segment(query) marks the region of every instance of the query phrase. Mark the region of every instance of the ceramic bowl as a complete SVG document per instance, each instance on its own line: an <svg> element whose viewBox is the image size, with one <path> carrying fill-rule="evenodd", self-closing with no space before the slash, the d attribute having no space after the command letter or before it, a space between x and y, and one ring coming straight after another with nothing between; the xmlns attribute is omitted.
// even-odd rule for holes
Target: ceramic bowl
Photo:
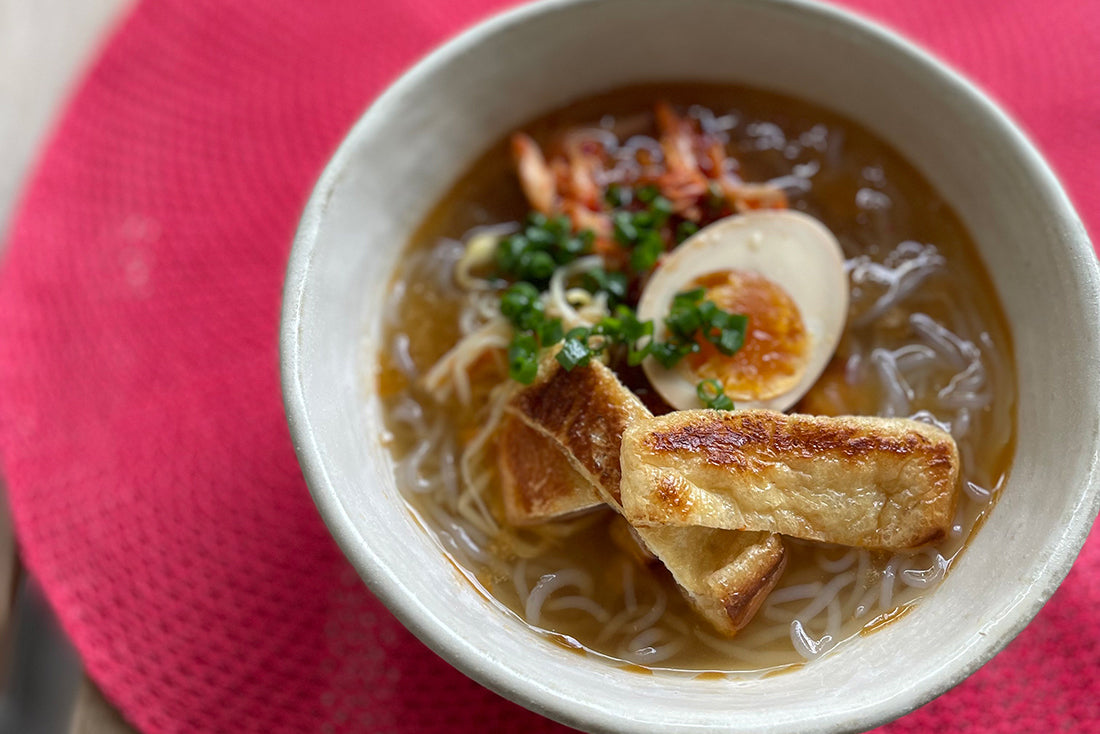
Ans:
<svg viewBox="0 0 1100 734"><path fill-rule="evenodd" d="M863 730L899 716L956 685L1001 649L1030 621L1067 573L1098 511L1100 420L1098 265L1083 228L1049 167L1005 114L965 80L906 41L868 22L822 5L790 0L558 0L515 9L464 32L412 68L375 101L333 157L303 214L287 275L281 336L283 389L292 434L309 487L328 528L369 587L411 631L467 675L526 707L583 730L635 732L831 732ZM438 199L489 144L526 121L572 100L628 84L667 80L728 81L775 90L834 109L876 132L912 161L956 208L976 241L1012 327L1018 378L1018 446L1009 481L987 522L942 585L904 618L791 673L752 680L703 680L669 674L642 675L555 645L485 599L445 558L437 541L415 520L397 489L382 433L374 376L384 294L404 242Z"/></svg>

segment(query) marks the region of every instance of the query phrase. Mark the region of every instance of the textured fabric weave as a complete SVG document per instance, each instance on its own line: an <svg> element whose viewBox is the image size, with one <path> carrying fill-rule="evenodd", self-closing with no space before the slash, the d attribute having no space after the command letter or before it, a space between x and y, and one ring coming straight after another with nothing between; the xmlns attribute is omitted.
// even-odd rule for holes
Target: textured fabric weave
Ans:
<svg viewBox="0 0 1100 734"><path fill-rule="evenodd" d="M311 186L342 135L375 94L430 47L508 0L159 0L142 3L119 28L62 116L20 204L0 278L0 453L22 551L94 678L130 721L145 732L550 732L564 729L481 689L423 647L366 591L322 526L301 478L285 425L278 384L277 335L281 280L296 221ZM1047 154L1094 233L1100 233L1100 3L1077 0L854 0L851 5L903 31L958 66L1007 106ZM1100 546L1094 536L1053 601L1009 648L958 688L882 730L891 733L1100 731Z"/></svg>

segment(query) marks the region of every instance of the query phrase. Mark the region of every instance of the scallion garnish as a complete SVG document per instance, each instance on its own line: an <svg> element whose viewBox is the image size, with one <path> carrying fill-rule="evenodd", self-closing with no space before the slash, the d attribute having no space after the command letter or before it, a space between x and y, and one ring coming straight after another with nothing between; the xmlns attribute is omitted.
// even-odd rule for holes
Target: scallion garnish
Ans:
<svg viewBox="0 0 1100 734"><path fill-rule="evenodd" d="M582 285L585 289L594 294L601 292L607 293L609 306L613 307L626 299L628 288L628 279L625 273L617 271L607 271L602 268L596 268L585 273L582 279Z"/></svg>
<svg viewBox="0 0 1100 734"><path fill-rule="evenodd" d="M649 353L652 343L651 337L654 331L653 322L648 320L644 321L638 319L634 311L627 306L619 305L612 316L605 317L595 327L592 334L603 335L609 344L621 344L627 347L627 362L632 366L639 364ZM646 340L644 345L639 346L639 341Z"/></svg>
<svg viewBox="0 0 1100 734"><path fill-rule="evenodd" d="M612 208L619 208L629 204L629 189L617 183L611 183L604 192L604 200L607 205Z"/></svg>
<svg viewBox="0 0 1100 734"><path fill-rule="evenodd" d="M639 235L633 216L628 212L619 210L612 215L613 232L615 240L624 246L631 247L636 243Z"/></svg>
<svg viewBox="0 0 1100 734"><path fill-rule="evenodd" d="M717 309L709 319L709 329L703 334L724 355L730 356L737 352L743 345L748 323L748 317L742 314L735 314Z"/></svg>
<svg viewBox="0 0 1100 734"><path fill-rule="evenodd" d="M563 368L570 371L576 367L587 365L593 356L593 351L587 341L590 334L589 329L579 327L571 330L566 334L561 348L555 356L556 359Z"/></svg>
<svg viewBox="0 0 1100 734"><path fill-rule="evenodd" d="M664 243L660 235L655 231L651 229L645 231L639 238L630 254L630 265L637 272L646 272L655 266L660 256L664 251Z"/></svg>
<svg viewBox="0 0 1100 734"><path fill-rule="evenodd" d="M517 282L508 287L501 296L501 312L512 324L518 330L534 330L545 318L539 290L529 282Z"/></svg>
<svg viewBox="0 0 1100 734"><path fill-rule="evenodd" d="M699 347L696 342L668 342L652 343L648 352L660 364L667 369L671 369L689 354L698 351Z"/></svg>
<svg viewBox="0 0 1100 734"><path fill-rule="evenodd" d="M660 194L659 188L653 184L649 184L639 188L635 192L635 197L641 202L648 205L655 201Z"/></svg>
<svg viewBox="0 0 1100 734"><path fill-rule="evenodd" d="M653 268L666 248L666 238L668 234L664 229L673 212L673 205L669 199L660 194L659 189L653 185L647 185L634 190L632 199L646 208L632 211L620 208L612 213L612 230L615 241L630 251L630 267L636 273L645 273Z"/></svg>
<svg viewBox="0 0 1100 734"><path fill-rule="evenodd" d="M574 233L569 217L559 216L551 218L533 211L527 218L523 228L520 232L501 238L497 246L494 259L499 274L511 280L526 281L535 285L543 285L548 282L555 269L591 252L594 235L589 229Z"/></svg>
<svg viewBox="0 0 1100 734"><path fill-rule="evenodd" d="M732 313L722 310L712 301L704 299L706 289L698 288L693 290L677 294L672 301L669 315L665 320L666 327L673 336L673 341L685 342L694 341L696 334L701 334L703 338L710 342L724 355L731 356L740 349L744 341L748 320L746 316Z"/></svg>
<svg viewBox="0 0 1100 734"><path fill-rule="evenodd" d="M699 226L694 222L690 220L684 220L677 226L675 235L677 244L681 244L687 239L699 231Z"/></svg>
<svg viewBox="0 0 1100 734"><path fill-rule="evenodd" d="M544 319L535 329L535 334L540 344L544 348L555 344L562 340L563 336L563 327L561 319L555 318L553 319Z"/></svg>
<svg viewBox="0 0 1100 734"><path fill-rule="evenodd" d="M733 402L725 393L722 385L717 379L709 379L699 382L696 388L697 395L706 407L710 409L721 410L733 410L734 406Z"/></svg>
<svg viewBox="0 0 1100 734"><path fill-rule="evenodd" d="M673 208L671 201L663 196L657 195L650 205L654 226L659 227L664 225L672 214Z"/></svg>
<svg viewBox="0 0 1100 734"><path fill-rule="evenodd" d="M664 342L654 340L654 322L640 320L632 309L622 303L629 297L630 274L596 267L584 273L579 284L593 294L604 293L612 313L590 328L580 327L565 333L561 319L547 317L542 294L557 268L591 252L595 234L586 230L574 234L569 217L530 213L519 232L501 239L494 254L499 274L513 282L501 293L500 312L515 329L507 352L510 377L529 385L537 374L540 351L561 343L555 358L567 371L588 364L592 358L614 348L633 367L650 355L663 366L670 369L688 355L700 351L700 342L709 341L723 354L732 355L743 345L747 317L727 312L708 299L704 287L676 294L664 322L667 332ZM611 214L614 239L629 250L630 271L641 275L653 268L666 248L667 227L673 206L656 186L650 185L633 190L617 187L606 190L607 204L618 208ZM699 229L693 222L684 220L676 227L675 236L678 242ZM730 403L717 384L704 388L718 407ZM620 207L641 204L646 208L629 210Z"/></svg>
<svg viewBox="0 0 1100 734"><path fill-rule="evenodd" d="M513 379L524 384L530 384L535 379L538 369L538 356L539 346L534 336L528 333L516 332L513 337L508 349L509 376Z"/></svg>
<svg viewBox="0 0 1100 734"><path fill-rule="evenodd" d="M539 350L561 341L563 329L560 319L546 317L539 290L529 282L519 282L511 285L501 295L501 312L514 328L514 334L508 350L509 376L525 384L530 384L537 372Z"/></svg>

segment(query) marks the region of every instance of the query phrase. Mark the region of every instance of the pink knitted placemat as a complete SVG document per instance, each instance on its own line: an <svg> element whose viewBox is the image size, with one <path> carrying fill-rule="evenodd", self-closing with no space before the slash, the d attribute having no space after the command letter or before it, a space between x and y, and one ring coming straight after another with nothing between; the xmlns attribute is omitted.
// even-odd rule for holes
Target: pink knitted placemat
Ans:
<svg viewBox="0 0 1100 734"><path fill-rule="evenodd" d="M420 645L364 588L323 527L305 488L288 438L278 385L276 337L282 275L297 216L325 160L372 96L429 47L509 0L161 0L141 3L110 41L63 116L20 203L0 281L0 453L22 551L95 679L128 719L145 732L552 732L562 728L481 689ZM895 26L957 65L1005 104L1044 149L1094 233L1100 231L1100 3L1080 0L853 0L852 5ZM1094 536L1055 598L1009 648L958 688L883 730L891 733L1100 731L1100 544Z"/></svg>

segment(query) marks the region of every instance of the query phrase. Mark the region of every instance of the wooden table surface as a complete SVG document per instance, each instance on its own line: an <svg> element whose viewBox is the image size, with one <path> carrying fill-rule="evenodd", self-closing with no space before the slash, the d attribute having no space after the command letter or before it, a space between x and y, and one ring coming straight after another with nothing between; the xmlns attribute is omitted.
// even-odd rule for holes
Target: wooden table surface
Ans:
<svg viewBox="0 0 1100 734"><path fill-rule="evenodd" d="M0 140L4 141L0 148L0 232L6 233L17 198L38 151L69 94L109 32L134 0L0 0ZM13 639L13 609L19 593L26 593L5 498L0 497L0 641L1 670L8 671L11 654L19 647ZM87 678L82 678L69 721L70 734L136 734ZM7 675L0 679L0 693L7 694L19 685Z"/></svg>

